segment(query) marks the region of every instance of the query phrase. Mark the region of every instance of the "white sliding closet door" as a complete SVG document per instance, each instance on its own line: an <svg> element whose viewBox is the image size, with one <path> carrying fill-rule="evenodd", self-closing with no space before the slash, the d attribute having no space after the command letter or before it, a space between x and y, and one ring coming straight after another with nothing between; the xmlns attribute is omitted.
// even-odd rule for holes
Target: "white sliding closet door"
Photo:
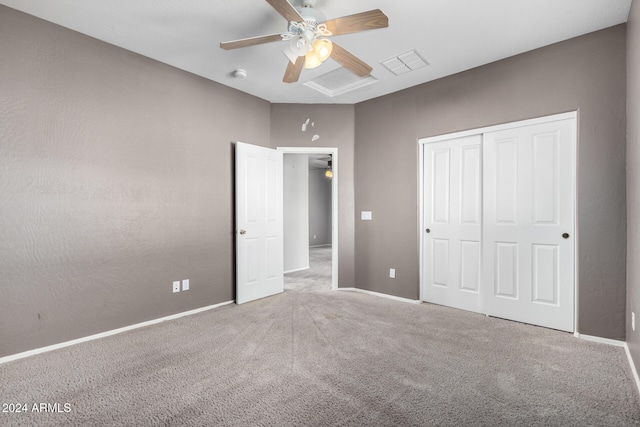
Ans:
<svg viewBox="0 0 640 427"><path fill-rule="evenodd" d="M481 311L480 296L481 237L482 214L482 154L481 135L467 137L426 144L424 151L424 163L425 167L424 180L424 258L423 263L426 273L423 297L425 301L477 312Z"/></svg>
<svg viewBox="0 0 640 427"><path fill-rule="evenodd" d="M573 332L575 315L575 206L576 116L572 112L561 115L481 129L475 135L467 136L473 132L423 139L423 176L421 297L424 301L560 330Z"/></svg>
<svg viewBox="0 0 640 427"><path fill-rule="evenodd" d="M484 154L483 275L482 292L485 298L485 310L489 315L567 331L574 331L574 194L575 118L487 133L483 137Z"/></svg>

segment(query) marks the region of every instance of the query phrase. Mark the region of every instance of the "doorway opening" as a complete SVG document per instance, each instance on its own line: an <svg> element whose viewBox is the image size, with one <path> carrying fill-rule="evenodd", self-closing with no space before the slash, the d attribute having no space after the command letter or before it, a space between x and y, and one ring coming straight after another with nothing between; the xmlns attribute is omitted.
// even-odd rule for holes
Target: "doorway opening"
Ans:
<svg viewBox="0 0 640 427"><path fill-rule="evenodd" d="M283 172L284 186L284 261L285 283L291 283L286 288L304 290L314 290L313 282L330 282L325 289L334 290L338 288L338 161L338 148L320 147L278 147L277 150L283 152L284 164Z"/></svg>

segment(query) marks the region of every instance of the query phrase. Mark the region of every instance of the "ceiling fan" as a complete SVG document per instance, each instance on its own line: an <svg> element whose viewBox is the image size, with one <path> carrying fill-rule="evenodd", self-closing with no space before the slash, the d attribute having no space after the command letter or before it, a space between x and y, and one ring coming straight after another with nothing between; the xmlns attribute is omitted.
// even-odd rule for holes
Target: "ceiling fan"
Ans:
<svg viewBox="0 0 640 427"><path fill-rule="evenodd" d="M367 64L336 43L331 41L327 37L354 33L362 31L388 27L388 17L378 9L334 19L328 21L321 12L313 7L315 0L302 0L302 9L296 9L288 0L266 0L273 8L289 22L286 32L275 34L255 37L220 43L220 47L227 50L285 40L290 42L283 52L290 59L282 81L292 83L298 81L303 67L309 69L317 67L330 57L360 77L364 77L370 74L372 67Z"/></svg>

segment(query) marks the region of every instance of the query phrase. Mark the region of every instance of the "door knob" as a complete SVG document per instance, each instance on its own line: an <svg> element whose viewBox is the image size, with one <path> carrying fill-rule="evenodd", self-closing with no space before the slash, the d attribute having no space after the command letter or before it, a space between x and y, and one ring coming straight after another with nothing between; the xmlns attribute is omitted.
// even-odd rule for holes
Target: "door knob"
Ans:
<svg viewBox="0 0 640 427"><path fill-rule="evenodd" d="M430 229L428 227L426 230L426 233L430 233Z"/></svg>
<svg viewBox="0 0 640 427"><path fill-rule="evenodd" d="M246 230L242 229L239 231L239 234L243 235L246 234Z"/></svg>
<svg viewBox="0 0 640 427"><path fill-rule="evenodd" d="M568 239L570 237L569 233L563 233L562 236L564 239Z"/></svg>

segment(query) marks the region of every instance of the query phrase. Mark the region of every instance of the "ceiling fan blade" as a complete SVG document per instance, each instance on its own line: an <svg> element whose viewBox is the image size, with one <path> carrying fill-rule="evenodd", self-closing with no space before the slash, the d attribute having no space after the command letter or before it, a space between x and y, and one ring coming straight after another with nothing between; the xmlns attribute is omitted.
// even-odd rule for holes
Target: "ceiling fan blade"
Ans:
<svg viewBox="0 0 640 427"><path fill-rule="evenodd" d="M332 51L330 57L343 66L347 68L360 77L364 77L369 76L373 68L367 64L363 61L358 58L336 43L334 41Z"/></svg>
<svg viewBox="0 0 640 427"><path fill-rule="evenodd" d="M284 75L283 82L288 83L293 83L298 81L300 75L305 62L305 56L299 56L294 64L289 61L287 63L287 68Z"/></svg>
<svg viewBox="0 0 640 427"><path fill-rule="evenodd" d="M299 14L297 10L286 0L266 0L272 7L288 21L300 22L304 21L303 17Z"/></svg>
<svg viewBox="0 0 640 427"><path fill-rule="evenodd" d="M379 9L369 11L343 17L330 20L325 22L327 29L334 35L343 35L363 31L388 27L388 17Z"/></svg>
<svg viewBox="0 0 640 427"><path fill-rule="evenodd" d="M227 50L245 47L262 44L283 40L280 34L274 34L272 35L268 35L236 40L235 41L223 42L220 43L220 47Z"/></svg>

